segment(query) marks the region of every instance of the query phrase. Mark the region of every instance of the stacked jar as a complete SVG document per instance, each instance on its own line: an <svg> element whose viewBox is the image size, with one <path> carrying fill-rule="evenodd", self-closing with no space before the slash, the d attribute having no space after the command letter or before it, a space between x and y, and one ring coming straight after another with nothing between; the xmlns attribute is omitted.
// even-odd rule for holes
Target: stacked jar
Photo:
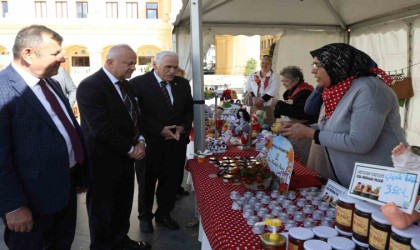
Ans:
<svg viewBox="0 0 420 250"><path fill-rule="evenodd" d="M353 217L353 237L358 241L362 243L368 243L369 233L369 229L371 221L371 216L373 212L380 211L380 210L379 206L363 201L357 201L355 205L355 211Z"/></svg>
<svg viewBox="0 0 420 250"><path fill-rule="evenodd" d="M352 233L353 214L355 210L355 204L357 200L348 196L346 193L339 195L336 207L336 227L340 230L348 233Z"/></svg>
<svg viewBox="0 0 420 250"><path fill-rule="evenodd" d="M391 233L389 247L390 245L390 249L410 249L411 242L413 238L420 237L420 227L415 225L411 225L411 226L405 229L398 229L393 226L391 228Z"/></svg>
<svg viewBox="0 0 420 250"><path fill-rule="evenodd" d="M304 245L305 241L312 239L313 239L314 235L314 233L310 230L305 228L299 227L294 227L289 230L288 243L288 249L300 250L304 250Z"/></svg>
<svg viewBox="0 0 420 250"><path fill-rule="evenodd" d="M369 248L372 250L377 250L388 249L389 244L389 240L391 232L391 224L387 218L385 217L381 211L377 211L377 212L372 213L372 218L369 231Z"/></svg>

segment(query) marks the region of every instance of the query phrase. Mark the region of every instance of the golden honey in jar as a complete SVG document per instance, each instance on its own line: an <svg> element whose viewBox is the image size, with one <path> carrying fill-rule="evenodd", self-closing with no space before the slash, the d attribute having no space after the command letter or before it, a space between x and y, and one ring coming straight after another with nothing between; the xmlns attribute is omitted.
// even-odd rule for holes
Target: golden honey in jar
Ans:
<svg viewBox="0 0 420 250"><path fill-rule="evenodd" d="M369 248L372 250L387 250L389 245L389 240L391 232L391 224L387 218L385 217L381 211L377 211L377 212L372 213L372 217L369 232Z"/></svg>
<svg viewBox="0 0 420 250"><path fill-rule="evenodd" d="M411 248L411 243L412 239L416 237L420 237L420 227L415 225L411 225L411 226L405 229L398 229L393 226L391 228L391 233L389 245L389 249L392 250L410 250Z"/></svg>
<svg viewBox="0 0 420 250"><path fill-rule="evenodd" d="M355 204L357 200L351 197L344 193L344 194L339 195L339 196L336 207L336 226L341 230L347 232L352 232L353 215L355 208Z"/></svg>
<svg viewBox="0 0 420 250"><path fill-rule="evenodd" d="M325 226L316 226L318 227L314 227L312 230L314 233L314 238L320 240L327 242L327 240L328 238L338 236L338 231L333 228Z"/></svg>
<svg viewBox="0 0 420 250"><path fill-rule="evenodd" d="M304 250L304 242L313 238L314 237L314 233L310 230L305 228L299 227L294 227L290 229L289 228L288 245L288 250Z"/></svg>
<svg viewBox="0 0 420 250"><path fill-rule="evenodd" d="M279 234L279 238L278 239L273 241L273 240L270 239L270 234L272 233L264 233L260 236L261 240L261 249L266 250L286 250L286 239L283 235Z"/></svg>
<svg viewBox="0 0 420 250"><path fill-rule="evenodd" d="M372 212L380 211L380 207L371 203L370 203L363 201L357 201L355 205L355 211L353 215L353 224L352 228L353 232L353 237L358 241L364 243L368 243L369 229L371 220L371 216Z"/></svg>

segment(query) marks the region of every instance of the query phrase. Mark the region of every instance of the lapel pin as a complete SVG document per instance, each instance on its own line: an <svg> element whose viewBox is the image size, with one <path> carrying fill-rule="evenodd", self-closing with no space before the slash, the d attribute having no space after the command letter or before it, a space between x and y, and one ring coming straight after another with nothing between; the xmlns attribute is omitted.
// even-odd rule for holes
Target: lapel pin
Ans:
<svg viewBox="0 0 420 250"><path fill-rule="evenodd" d="M177 82L174 82L174 85L177 86Z"/></svg>

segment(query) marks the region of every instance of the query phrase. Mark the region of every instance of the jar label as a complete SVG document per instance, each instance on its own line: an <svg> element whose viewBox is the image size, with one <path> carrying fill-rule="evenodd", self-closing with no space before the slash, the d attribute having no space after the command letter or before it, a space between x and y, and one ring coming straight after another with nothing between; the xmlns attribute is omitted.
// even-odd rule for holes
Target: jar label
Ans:
<svg viewBox="0 0 420 250"><path fill-rule="evenodd" d="M299 246L294 244L290 242L290 241L289 239L288 246L288 250L299 250Z"/></svg>
<svg viewBox="0 0 420 250"><path fill-rule="evenodd" d="M390 241L390 245L389 249L392 250L409 250L411 249L410 245L406 245L398 242L394 240L391 237Z"/></svg>
<svg viewBox="0 0 420 250"><path fill-rule="evenodd" d="M368 236L368 232L369 220L370 219L359 216L356 214L354 214L353 223L353 232L354 232L359 235L367 237Z"/></svg>
<svg viewBox="0 0 420 250"><path fill-rule="evenodd" d="M341 225L349 227L351 226L353 211L350 209L346 209L339 206L337 206L336 213L336 222Z"/></svg>
<svg viewBox="0 0 420 250"><path fill-rule="evenodd" d="M369 244L372 246L376 249L381 250L385 250L388 237L388 233L380 230L373 226L370 227Z"/></svg>

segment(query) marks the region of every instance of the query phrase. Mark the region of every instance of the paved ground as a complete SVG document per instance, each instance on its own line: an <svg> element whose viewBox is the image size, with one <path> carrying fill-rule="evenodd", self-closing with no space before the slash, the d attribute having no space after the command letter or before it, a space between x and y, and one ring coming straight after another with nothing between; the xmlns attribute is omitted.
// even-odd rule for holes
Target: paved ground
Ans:
<svg viewBox="0 0 420 250"><path fill-rule="evenodd" d="M198 226L189 226L187 225L190 220L195 219L195 198L194 193L190 193L190 195L182 197L176 204L176 206L172 214L173 218L179 222L181 229L176 231L169 230L159 225L154 224L155 232L151 234L144 234L139 231L139 222L137 218L137 185L134 196L133 207L130 222L131 220L131 225L129 233L130 238L137 240L145 240L152 244L152 249L157 250L182 250L186 249L191 250L200 249L202 244L197 240L198 236ZM90 242L87 215L85 204L85 195L80 195L78 199L78 213L76 233L75 239L73 243L72 250L88 250ZM4 224L0 219L0 250L6 250L7 248L3 241ZM186 179L187 173L186 171L183 179ZM186 190L190 190L189 186Z"/></svg>

